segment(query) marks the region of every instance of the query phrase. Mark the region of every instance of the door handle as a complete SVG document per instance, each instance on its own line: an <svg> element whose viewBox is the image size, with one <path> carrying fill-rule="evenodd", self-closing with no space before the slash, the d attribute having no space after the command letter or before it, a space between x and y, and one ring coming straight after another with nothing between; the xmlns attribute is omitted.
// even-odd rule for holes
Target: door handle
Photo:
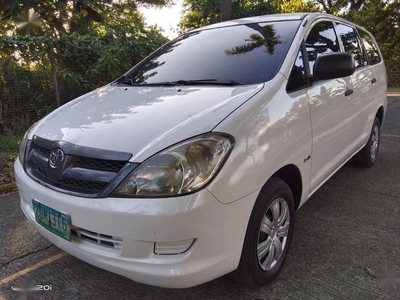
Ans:
<svg viewBox="0 0 400 300"><path fill-rule="evenodd" d="M349 96L349 95L353 94L354 91L351 89L347 89L349 90L345 91L345 96Z"/></svg>
<svg viewBox="0 0 400 300"><path fill-rule="evenodd" d="M377 81L376 78L373 78L371 81L372 84L376 82Z"/></svg>

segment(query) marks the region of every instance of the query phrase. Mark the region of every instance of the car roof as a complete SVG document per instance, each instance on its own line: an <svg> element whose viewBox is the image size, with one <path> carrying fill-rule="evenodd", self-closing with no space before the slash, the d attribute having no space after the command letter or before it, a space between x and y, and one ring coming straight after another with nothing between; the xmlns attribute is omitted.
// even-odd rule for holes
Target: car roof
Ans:
<svg viewBox="0 0 400 300"><path fill-rule="evenodd" d="M319 18L327 18L356 26L365 30L363 27L348 21L339 17L334 16L326 13L316 12L309 12L307 13L294 13L274 14L258 16L242 18L213 24L192 30L190 31L192 32L210 29L239 25L257 23L263 22L280 21L285 21L302 20L306 19L307 21L311 22Z"/></svg>
<svg viewBox="0 0 400 300"><path fill-rule="evenodd" d="M225 27L244 24L249 24L262 22L277 21L281 21L300 20L304 19L309 13L289 13L285 14L276 14L257 16L231 20L217 23L209 25L199 28L192 30L195 31L215 28Z"/></svg>

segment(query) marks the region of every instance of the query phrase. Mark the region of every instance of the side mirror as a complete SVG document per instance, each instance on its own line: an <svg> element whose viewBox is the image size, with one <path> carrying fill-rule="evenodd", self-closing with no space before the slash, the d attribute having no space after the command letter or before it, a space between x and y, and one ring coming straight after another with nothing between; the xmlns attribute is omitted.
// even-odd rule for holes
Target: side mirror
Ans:
<svg viewBox="0 0 400 300"><path fill-rule="evenodd" d="M314 67L313 76L314 80L322 80L339 78L349 76L353 74L355 70L355 64L354 59L349 53L345 52L339 52L335 53L331 53L327 54L317 57Z"/></svg>

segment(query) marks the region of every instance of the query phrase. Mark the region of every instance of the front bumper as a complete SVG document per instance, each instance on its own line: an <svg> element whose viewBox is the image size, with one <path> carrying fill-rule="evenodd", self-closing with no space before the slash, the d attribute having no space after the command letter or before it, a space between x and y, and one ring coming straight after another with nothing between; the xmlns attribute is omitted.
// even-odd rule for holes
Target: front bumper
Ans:
<svg viewBox="0 0 400 300"><path fill-rule="evenodd" d="M258 193L257 191L231 204L221 204L206 188L192 195L161 199L82 198L57 192L40 185L27 176L18 159L15 164L15 176L21 200L21 207L26 216L39 232L55 245L70 254L86 262L141 283L170 288L183 288L195 286L219 277L236 269L239 262L245 234L250 214ZM74 236L70 242L60 238L36 223L32 206L32 198L52 208L70 215L72 226L103 235L122 238L122 246L118 248L111 248ZM154 250L154 243L169 243L190 240L195 239L194 244L185 253L173 255L155 255Z"/></svg>

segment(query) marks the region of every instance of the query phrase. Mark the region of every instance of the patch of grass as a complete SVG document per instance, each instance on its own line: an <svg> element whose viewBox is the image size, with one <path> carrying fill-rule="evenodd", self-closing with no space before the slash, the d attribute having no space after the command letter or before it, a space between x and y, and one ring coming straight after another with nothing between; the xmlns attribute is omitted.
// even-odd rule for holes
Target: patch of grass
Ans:
<svg viewBox="0 0 400 300"><path fill-rule="evenodd" d="M14 156L18 155L19 142L22 137L18 136L20 135L14 135L9 134L5 135L0 135L0 166L6 164L10 156Z"/></svg>
<svg viewBox="0 0 400 300"><path fill-rule="evenodd" d="M13 168L13 164L18 154L19 142L22 137L19 135L8 134L4 135L0 135L0 185L9 184L13 182L14 180Z"/></svg>

